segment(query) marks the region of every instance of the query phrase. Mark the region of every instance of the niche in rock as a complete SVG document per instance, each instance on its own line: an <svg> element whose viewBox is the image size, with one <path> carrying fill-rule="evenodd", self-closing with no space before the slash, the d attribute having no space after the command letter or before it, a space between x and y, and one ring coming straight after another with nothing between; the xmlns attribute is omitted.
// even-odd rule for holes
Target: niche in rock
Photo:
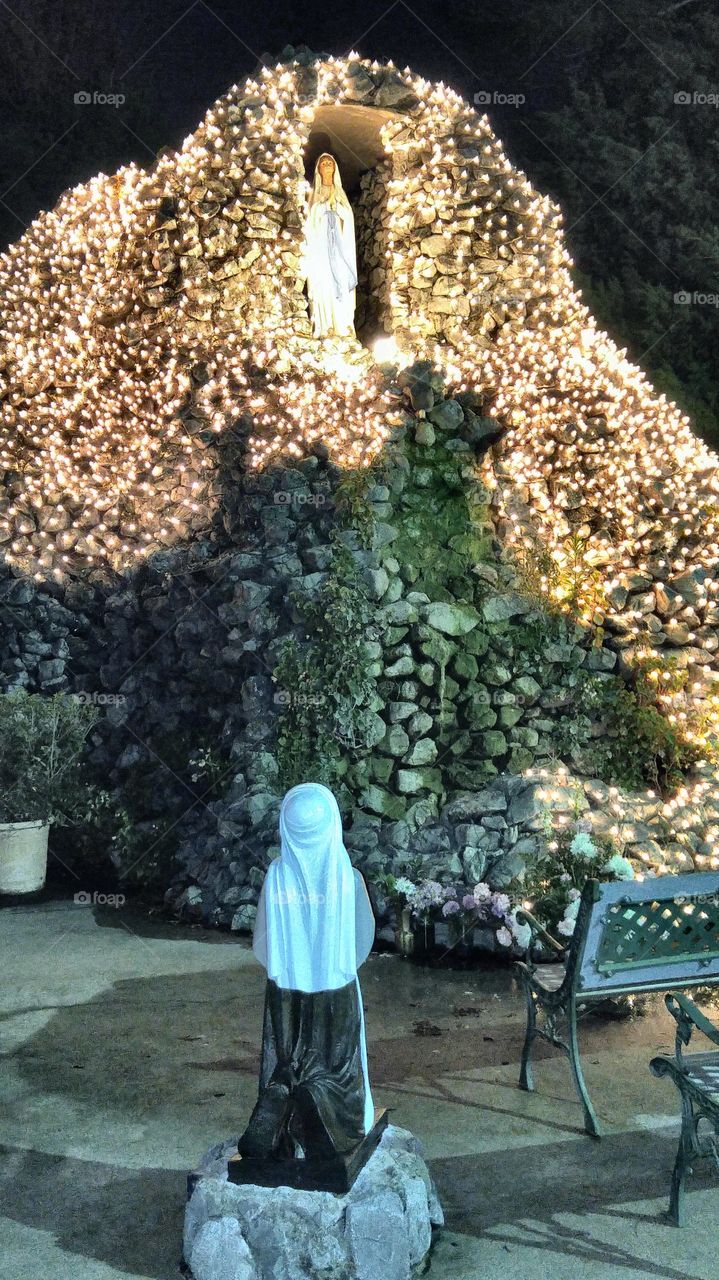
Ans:
<svg viewBox="0 0 719 1280"><path fill-rule="evenodd" d="M388 180L393 169L379 132L385 123L399 117L392 111L353 104L323 106L317 110L304 153L305 177L312 183L317 158L324 152L332 154L338 166L343 186L352 206L355 222L358 285L356 296L355 329L359 340L367 345L379 334L392 332L387 250L389 235L389 213L387 207Z"/></svg>

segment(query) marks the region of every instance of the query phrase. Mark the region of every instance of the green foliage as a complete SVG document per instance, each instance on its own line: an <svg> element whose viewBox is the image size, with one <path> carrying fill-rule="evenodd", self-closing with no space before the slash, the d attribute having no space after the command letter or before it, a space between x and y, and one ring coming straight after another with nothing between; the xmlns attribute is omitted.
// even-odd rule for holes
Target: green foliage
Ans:
<svg viewBox="0 0 719 1280"><path fill-rule="evenodd" d="M632 865L622 857L612 838L590 833L589 824L575 815L574 821L558 827L548 809L542 813L543 830L538 853L529 865L518 890L536 918L553 934L570 934L574 926L564 923L566 912L572 920L581 891L588 879L608 881L620 878L631 878Z"/></svg>
<svg viewBox="0 0 719 1280"><path fill-rule="evenodd" d="M278 736L278 760L280 781L285 788L310 779L334 786L346 773L349 755L359 756L367 749L375 682L367 673L366 643L371 634L372 610L365 591L357 577L353 558L342 546L335 542L333 560L327 579L313 597L296 591L292 600L302 619L302 634L287 638L275 670L275 679L282 692L283 711Z"/></svg>
<svg viewBox="0 0 719 1280"><path fill-rule="evenodd" d="M620 677L595 674L582 670L571 714L559 722L556 732L557 747L560 755L579 752L585 769L608 782L631 789L653 786L662 791L671 790L682 782L684 773L699 759L699 752L666 717L656 704L656 687L639 672L633 688L628 687ZM599 736L592 726L598 723L602 730Z"/></svg>
<svg viewBox="0 0 719 1280"><path fill-rule="evenodd" d="M472 566L489 558L489 538L481 523L485 512L484 494L479 484L470 485L461 473L461 460L465 455L455 455L438 440L431 447L406 441L403 448L410 465L405 486L392 519L400 535L392 544L392 554L404 565L411 566L416 576L415 589L425 591L432 600L472 599Z"/></svg>
<svg viewBox="0 0 719 1280"><path fill-rule="evenodd" d="M82 756L86 740L98 717L97 707L75 696L61 693L49 696L18 691L0 696L0 821L7 822L44 820L57 825L67 825L85 821L94 815L100 802L100 791L90 783Z"/></svg>
<svg viewBox="0 0 719 1280"><path fill-rule="evenodd" d="M590 541L575 533L567 536L554 556L537 535L524 534L523 540L512 548L512 562L518 573L524 590L542 600L548 611L567 613L573 618L591 618L597 611L606 609L605 580L601 572L587 563L585 552L590 545ZM597 629L600 643L602 631Z"/></svg>
<svg viewBox="0 0 719 1280"><path fill-rule="evenodd" d="M334 500L340 524L346 528L351 528L356 531L361 547L367 548L371 547L375 523L374 513L369 498L369 492L377 480L377 463L373 462L369 466L345 470L334 491Z"/></svg>
<svg viewBox="0 0 719 1280"><path fill-rule="evenodd" d="M227 772L227 764L214 745L202 745L190 754L188 761L188 767L190 771L190 781L194 784L200 784L212 794Z"/></svg>

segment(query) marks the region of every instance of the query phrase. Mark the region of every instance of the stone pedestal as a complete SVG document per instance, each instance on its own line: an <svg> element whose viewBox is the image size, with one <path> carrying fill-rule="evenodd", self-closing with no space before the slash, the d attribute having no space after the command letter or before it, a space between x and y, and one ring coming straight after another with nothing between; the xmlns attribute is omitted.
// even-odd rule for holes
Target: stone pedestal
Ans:
<svg viewBox="0 0 719 1280"><path fill-rule="evenodd" d="M344 1194L230 1183L227 1174L227 1160L236 1150L236 1138L210 1149L196 1174L191 1175L184 1231L184 1257L194 1280L315 1280L318 1275L328 1280L408 1280L420 1270L430 1248L433 1228L443 1224L443 1214L418 1142L410 1132L389 1125L376 1150L360 1172L350 1191Z"/></svg>

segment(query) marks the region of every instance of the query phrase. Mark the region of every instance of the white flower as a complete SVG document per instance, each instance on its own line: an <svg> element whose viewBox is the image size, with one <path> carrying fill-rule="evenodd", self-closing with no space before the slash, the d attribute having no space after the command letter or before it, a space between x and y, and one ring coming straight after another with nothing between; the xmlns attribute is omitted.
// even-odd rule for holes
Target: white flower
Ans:
<svg viewBox="0 0 719 1280"><path fill-rule="evenodd" d="M580 898L579 896L569 902L565 910L564 919L573 921L577 918L580 902Z"/></svg>
<svg viewBox="0 0 719 1280"><path fill-rule="evenodd" d="M477 903L481 903L487 901L491 896L491 890L487 883L481 882L474 886L473 895Z"/></svg>
<svg viewBox="0 0 719 1280"><path fill-rule="evenodd" d="M507 947L511 946L513 942L512 934L508 928L503 926L496 931L496 938L500 945Z"/></svg>
<svg viewBox="0 0 719 1280"><path fill-rule="evenodd" d="M588 858L594 858L597 854L597 849L590 837L586 832L579 831L574 836L570 845L570 852L576 856L582 856Z"/></svg>
<svg viewBox="0 0 719 1280"><path fill-rule="evenodd" d="M603 870L613 875L616 879L623 880L635 879L635 875L633 867L630 861L619 853L615 853L604 865Z"/></svg>
<svg viewBox="0 0 719 1280"><path fill-rule="evenodd" d="M566 917L559 921L557 928L558 928L558 932L564 936L569 937L574 933L576 923L574 919L568 919Z"/></svg>
<svg viewBox="0 0 719 1280"><path fill-rule="evenodd" d="M530 944L532 936L532 930L528 924L520 923L516 920L516 914L512 913L509 924L512 934L517 944L521 949L525 950Z"/></svg>
<svg viewBox="0 0 719 1280"><path fill-rule="evenodd" d="M414 892L416 887L414 883L406 877L398 877L395 881L395 891L399 894L409 897Z"/></svg>

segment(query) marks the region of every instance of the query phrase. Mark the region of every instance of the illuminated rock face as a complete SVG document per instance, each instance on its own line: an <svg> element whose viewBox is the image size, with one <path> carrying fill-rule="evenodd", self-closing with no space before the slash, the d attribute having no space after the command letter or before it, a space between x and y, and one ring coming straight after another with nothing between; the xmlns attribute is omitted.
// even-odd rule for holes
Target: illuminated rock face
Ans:
<svg viewBox="0 0 719 1280"><path fill-rule="evenodd" d="M719 605L717 601L717 461L674 405L655 395L643 375L596 325L572 285L559 210L510 165L486 120L446 86L357 58L321 60L309 56L264 70L220 99L177 152L165 151L148 172L133 165L71 190L0 258L0 287L6 324L0 358L0 551L13 572L66 591L86 579L98 590L155 552L197 545L220 527L232 538L233 511L248 503L242 477L327 452L339 467L359 467L386 452L399 430L429 449L436 431L457 435L491 500L495 531L555 605L569 604L582 623L605 627L604 646L626 663L647 660L663 709L684 736L704 744L715 733ZM307 166L325 148L336 153L355 210L359 269L357 324L361 338L391 334L403 365L426 359L445 372L445 399L417 378L393 383L359 342L319 348L313 340L298 268ZM411 744L401 772L404 787L432 774L427 745ZM682 792L669 821L703 804L712 787ZM397 606L390 575L377 607ZM262 536L275 555L276 522L266 521ZM52 668L37 683L49 691L63 677ZM63 662L52 635L43 663ZM701 854L713 858L713 828Z"/></svg>
<svg viewBox="0 0 719 1280"><path fill-rule="evenodd" d="M558 236L559 213L507 161L487 122L447 87L351 58L280 65L224 95L177 152L165 152L148 172L131 165L112 176L102 175L66 193L0 260L0 288L5 306L5 351L1 377L0 454L10 498L0 510L0 538L8 556L26 572L73 575L105 563L117 568L200 527L213 497L200 432L221 433L243 412L252 414L251 456L255 464L323 438L341 461L358 462L378 451L392 425L392 413L374 371L350 349L331 370L312 343L305 299L297 273L306 188L304 163L327 137L355 191L362 281L358 319L392 334L407 353L433 349L453 366L461 350L470 363L456 375L480 380L499 333L566 323L569 305L558 284L566 256Z"/></svg>

